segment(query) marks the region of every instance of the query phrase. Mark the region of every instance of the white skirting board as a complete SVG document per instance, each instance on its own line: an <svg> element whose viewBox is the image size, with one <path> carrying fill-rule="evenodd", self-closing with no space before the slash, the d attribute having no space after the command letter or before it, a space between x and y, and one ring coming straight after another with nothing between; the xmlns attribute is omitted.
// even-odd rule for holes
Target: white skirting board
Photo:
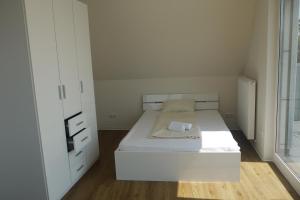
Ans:
<svg viewBox="0 0 300 200"><path fill-rule="evenodd" d="M137 152L121 151L117 149L115 152L116 176L117 180L129 180L152 181L207 181L211 182L220 181L230 181L234 182L240 180L240 162L241 156L240 152L162 152Z"/></svg>
<svg viewBox="0 0 300 200"><path fill-rule="evenodd" d="M238 121L239 127L243 132L248 140L251 140L255 139L255 123L256 95L256 81L250 79L245 77L239 77L238 82Z"/></svg>

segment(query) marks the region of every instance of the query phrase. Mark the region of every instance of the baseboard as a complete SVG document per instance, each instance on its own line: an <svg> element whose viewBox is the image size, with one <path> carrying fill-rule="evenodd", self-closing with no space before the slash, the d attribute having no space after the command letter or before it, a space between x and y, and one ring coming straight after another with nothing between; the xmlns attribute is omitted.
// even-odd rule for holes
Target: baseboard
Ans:
<svg viewBox="0 0 300 200"><path fill-rule="evenodd" d="M256 141L250 141L250 143L253 148L258 155L261 160L267 162L273 162L273 159L268 159L264 158L264 157L258 150L255 144L253 143Z"/></svg>
<svg viewBox="0 0 300 200"><path fill-rule="evenodd" d="M109 134L119 134L128 133L129 131L130 130L118 129L113 130L115 129L112 129L108 130L98 130L99 135L100 133Z"/></svg>

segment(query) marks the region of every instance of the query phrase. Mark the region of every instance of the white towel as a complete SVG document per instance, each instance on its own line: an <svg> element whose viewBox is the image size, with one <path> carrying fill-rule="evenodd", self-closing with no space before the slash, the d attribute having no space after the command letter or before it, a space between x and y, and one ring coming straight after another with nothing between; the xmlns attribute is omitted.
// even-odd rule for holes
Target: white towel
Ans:
<svg viewBox="0 0 300 200"><path fill-rule="evenodd" d="M192 129L192 125L191 123L187 123L181 122L173 121L169 124L168 128L169 130L174 131L181 132L190 131Z"/></svg>
<svg viewBox="0 0 300 200"><path fill-rule="evenodd" d="M194 112L164 112L159 115L158 119L157 119L150 137L153 138L181 138L196 139L200 139L200 128L198 123L197 122L196 117L196 113ZM184 129L179 127L178 131L174 131L169 129L169 125L170 126L172 122L178 122L188 124L185 126L181 126L185 128ZM189 129L190 130L185 130L185 129Z"/></svg>

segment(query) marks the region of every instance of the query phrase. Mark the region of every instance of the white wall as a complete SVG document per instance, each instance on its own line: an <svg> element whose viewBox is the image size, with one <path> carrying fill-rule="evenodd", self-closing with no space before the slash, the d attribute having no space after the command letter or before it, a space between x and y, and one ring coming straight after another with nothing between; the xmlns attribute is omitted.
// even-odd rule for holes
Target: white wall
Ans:
<svg viewBox="0 0 300 200"><path fill-rule="evenodd" d="M98 122L99 129L129 129L141 114L141 95L148 93L169 93L208 92L220 92L221 112L236 115L236 78L242 71L246 64L253 28L256 0L153 0L149 1L133 0L88 0L91 36L93 64ZM112 120L109 116L115 112L118 116ZM235 128L234 121L231 126Z"/></svg>
<svg viewBox="0 0 300 200"><path fill-rule="evenodd" d="M180 77L226 75L238 75L245 65L252 29L254 10L256 0L153 0L149 1L137 0L88 0L89 8L94 74L96 80L129 79L134 79L168 77Z"/></svg>
<svg viewBox="0 0 300 200"><path fill-rule="evenodd" d="M42 153L40 138L36 116L36 108L32 80L30 61L28 54L28 49L25 24L24 18L23 1L0 0L0 5L0 65L0 109L1 113L0 118L0 133L1 137L0 142L0 156L1 160L0 175L0 199L47 199L47 192Z"/></svg>
<svg viewBox="0 0 300 200"><path fill-rule="evenodd" d="M250 47L247 65L244 70L244 74L251 78L257 80L257 97L256 120L256 140L253 144L255 148L261 157L266 160L271 160L273 155L274 139L276 132L276 90L277 82L276 84L278 53L279 15L279 0L260 0L257 5L253 36Z"/></svg>
<svg viewBox="0 0 300 200"><path fill-rule="evenodd" d="M236 113L236 104L237 76L214 76L212 77L201 77L179 78L167 78L145 79L121 80L106 80L96 81L95 84L98 120L98 126L103 130L118 129L129 130L132 126L142 113L142 94L165 93L201 93L218 92L220 96L220 109L222 113ZM230 118L226 120L232 128L235 128L235 120ZM110 118L111 114L116 115L116 118Z"/></svg>

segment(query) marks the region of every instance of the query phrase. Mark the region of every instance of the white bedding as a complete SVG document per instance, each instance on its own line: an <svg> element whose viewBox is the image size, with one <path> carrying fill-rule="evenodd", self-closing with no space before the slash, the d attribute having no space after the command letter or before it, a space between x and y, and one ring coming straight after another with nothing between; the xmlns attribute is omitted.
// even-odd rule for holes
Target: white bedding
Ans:
<svg viewBox="0 0 300 200"><path fill-rule="evenodd" d="M119 151L143 151L158 152L162 151L167 152L226 152L231 151L235 152L240 150L240 149L237 143L233 138L231 133L225 124L221 116L218 111L212 110L206 110L202 111L196 111L197 118L203 138L199 139L164 139L150 138L149 135L150 135L157 117L159 116L160 111L146 111L130 131L121 142L119 145ZM209 135L210 132L213 135Z"/></svg>

